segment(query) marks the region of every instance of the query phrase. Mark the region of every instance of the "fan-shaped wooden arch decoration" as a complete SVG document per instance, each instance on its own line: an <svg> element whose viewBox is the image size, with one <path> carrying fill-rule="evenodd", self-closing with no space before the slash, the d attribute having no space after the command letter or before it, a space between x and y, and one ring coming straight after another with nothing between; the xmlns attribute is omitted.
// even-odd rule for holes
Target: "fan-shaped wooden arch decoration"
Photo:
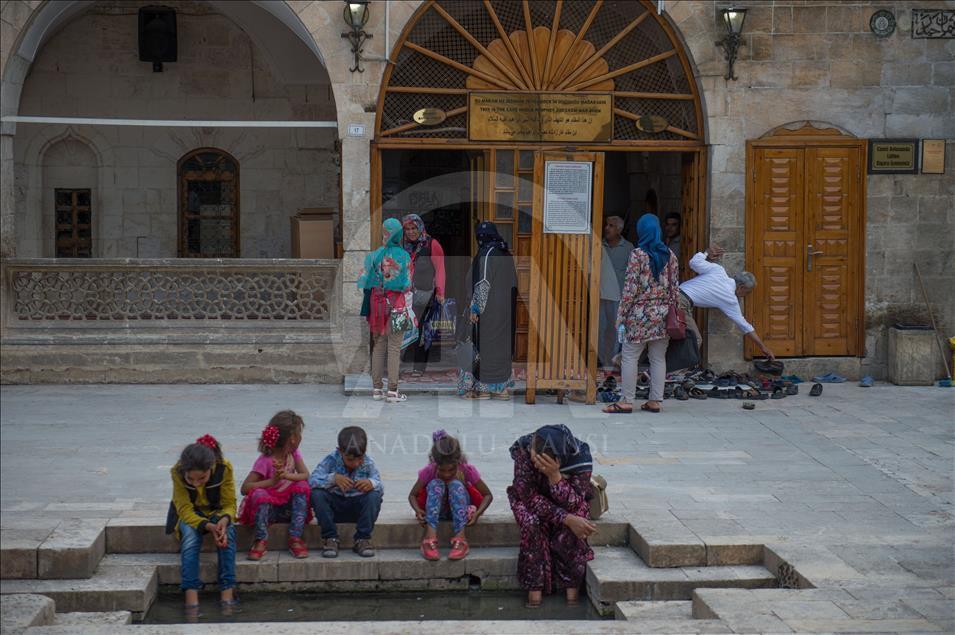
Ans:
<svg viewBox="0 0 955 635"><path fill-rule="evenodd" d="M574 0L532 4L527 0L489 0L466 2L430 0L422 4L401 35L385 73L377 108L376 139L411 139L440 142L450 138L466 138L467 94L471 90L586 92L612 93L614 100L614 144L634 145L655 139L699 143L703 141L702 105L686 52L675 33L649 0L605 4L604 0ZM424 108L438 108L446 114L437 128L413 119L414 113ZM668 123L662 130L646 130L641 121L650 114Z"/></svg>
<svg viewBox="0 0 955 635"><path fill-rule="evenodd" d="M511 46L506 46L501 38L494 39L487 47L488 56L480 55L475 59L472 68L502 81L507 81L525 72L521 60L530 60L532 54L535 58L531 71L539 71L518 82L517 88L524 90L558 90L562 84L575 78L583 82L596 78L602 78L610 72L606 60L595 56L596 48L589 41L576 39L574 33L565 29L558 30L552 46L551 40L552 34L550 27L540 26L534 29L534 52L531 47L526 31L520 30L511 33L509 37ZM501 87L471 74L467 79L467 87L476 90L497 90ZM603 79L587 88L593 91L612 91L614 87L613 79ZM576 65L564 63L568 60L593 60L583 69ZM584 71L578 76L571 75L578 70ZM511 56L511 49L517 54L516 58ZM507 70L502 73L501 66Z"/></svg>

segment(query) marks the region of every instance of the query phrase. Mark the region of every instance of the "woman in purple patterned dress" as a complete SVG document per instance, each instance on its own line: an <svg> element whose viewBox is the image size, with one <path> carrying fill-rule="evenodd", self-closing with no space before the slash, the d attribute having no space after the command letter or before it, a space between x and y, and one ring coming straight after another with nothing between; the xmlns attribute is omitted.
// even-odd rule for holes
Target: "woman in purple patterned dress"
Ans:
<svg viewBox="0 0 955 635"><path fill-rule="evenodd" d="M586 539L596 531L596 525L588 519L592 462L589 446L575 438L565 425L548 425L518 439L509 449L514 462L514 481L506 491L521 535L517 574L521 586L528 591L527 607L532 608L540 607L543 593L549 594L560 589L565 589L567 603L573 605L579 601L579 589L584 580L587 562L595 557Z"/></svg>

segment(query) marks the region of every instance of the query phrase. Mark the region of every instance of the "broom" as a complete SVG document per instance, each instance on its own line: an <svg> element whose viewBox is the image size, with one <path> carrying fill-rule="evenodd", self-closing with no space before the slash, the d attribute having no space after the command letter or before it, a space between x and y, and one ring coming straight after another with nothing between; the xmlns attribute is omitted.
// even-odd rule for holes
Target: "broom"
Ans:
<svg viewBox="0 0 955 635"><path fill-rule="evenodd" d="M934 337L939 349L942 360L945 366L947 379L946 381L940 381L939 386L952 387L952 376L947 357L943 348L935 322L930 303L929 302L919 267L917 263L913 263L920 286L922 295L928 311L933 331Z"/></svg>

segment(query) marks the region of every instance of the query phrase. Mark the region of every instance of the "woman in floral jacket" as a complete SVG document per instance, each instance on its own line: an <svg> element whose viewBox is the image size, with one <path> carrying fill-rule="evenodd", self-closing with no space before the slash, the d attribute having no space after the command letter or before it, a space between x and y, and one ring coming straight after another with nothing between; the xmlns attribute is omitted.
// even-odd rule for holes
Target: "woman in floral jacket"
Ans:
<svg viewBox="0 0 955 635"><path fill-rule="evenodd" d="M632 412L636 386L638 363L645 347L649 347L650 371L650 383L649 400L641 405L641 410L656 413L660 412L666 373L665 355L669 339L666 332L666 317L669 307L677 303L678 283L678 260L662 241L662 233L659 220L654 214L644 214L637 223L638 245L631 253L617 316L617 327L624 326L621 369L623 390L620 401L604 408L603 412L619 414Z"/></svg>

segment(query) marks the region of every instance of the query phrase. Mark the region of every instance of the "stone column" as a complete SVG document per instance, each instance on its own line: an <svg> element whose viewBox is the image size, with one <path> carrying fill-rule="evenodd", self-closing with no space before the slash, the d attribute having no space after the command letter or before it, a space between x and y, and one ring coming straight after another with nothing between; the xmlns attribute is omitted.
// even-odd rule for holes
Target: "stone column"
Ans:
<svg viewBox="0 0 955 635"><path fill-rule="evenodd" d="M0 258L13 258L16 254L15 207L14 167L13 145L14 135L5 133L0 135Z"/></svg>

